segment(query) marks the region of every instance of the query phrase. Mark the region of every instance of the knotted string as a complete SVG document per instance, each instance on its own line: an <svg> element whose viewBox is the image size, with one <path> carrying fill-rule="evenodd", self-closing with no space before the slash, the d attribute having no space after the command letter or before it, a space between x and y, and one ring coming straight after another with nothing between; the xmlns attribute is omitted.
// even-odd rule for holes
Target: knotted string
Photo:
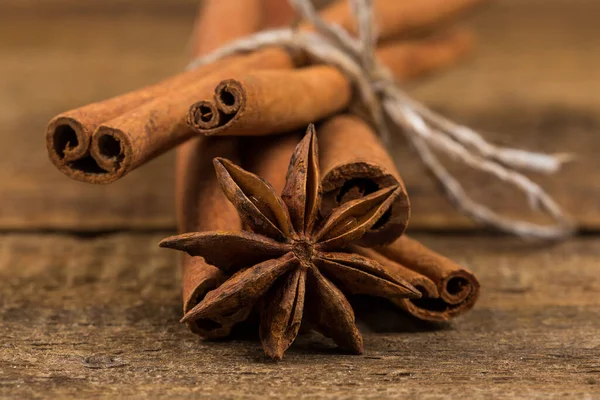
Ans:
<svg viewBox="0 0 600 400"><path fill-rule="evenodd" d="M423 162L441 183L449 198L460 212L478 222L502 231L527 238L544 239L560 239L574 232L574 225L550 196L537 184L518 171L519 169L551 174L557 171L570 156L562 154L551 155L493 145L472 129L453 122L434 112L412 98L399 88L390 72L375 57L376 38L372 0L349 0L351 10L357 22L358 33L355 37L338 25L328 23L321 18L310 0L289 0L300 16L314 26L316 32L305 32L290 28L265 31L235 41L206 56L194 60L187 68L192 69L238 53L253 51L266 46L278 45L305 52L318 63L333 65L342 71L353 83L361 104L383 141L388 143L391 131L402 131L419 155ZM555 221L555 225L540 225L525 221L506 218L470 198L456 178L450 174L432 151L431 146L472 168L489 174L515 187L526 195L531 208L545 212Z"/></svg>

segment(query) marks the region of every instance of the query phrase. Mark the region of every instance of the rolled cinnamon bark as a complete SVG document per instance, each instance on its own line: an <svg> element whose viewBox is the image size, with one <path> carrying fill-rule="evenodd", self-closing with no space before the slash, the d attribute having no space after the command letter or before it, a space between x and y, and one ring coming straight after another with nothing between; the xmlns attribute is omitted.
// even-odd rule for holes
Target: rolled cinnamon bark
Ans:
<svg viewBox="0 0 600 400"><path fill-rule="evenodd" d="M191 57L196 57L213 51L232 41L248 35L263 29L267 15L265 0L249 0L243 1L235 0L231 1L215 0L203 0L200 4L195 20L190 42Z"/></svg>
<svg viewBox="0 0 600 400"><path fill-rule="evenodd" d="M320 161L322 176L323 199L321 212L323 216L329 215L332 210L345 202L366 196L388 186L398 186L402 188L402 192L389 210L381 219L363 238L360 244L367 247L392 242L403 234L406 228L410 214L410 204L403 182L390 156L372 128L360 118L353 115L346 114L333 117L326 121L317 129L320 147Z"/></svg>
<svg viewBox="0 0 600 400"><path fill-rule="evenodd" d="M422 293L422 297L414 301L410 299L389 299L396 305L408 313L419 319L429 321L445 321L449 319L453 316L451 308L443 307L443 302L439 299L439 295L435 283L429 278L398 263L391 260L374 250L358 246L354 246L351 251L362 255L380 263L391 275L409 283Z"/></svg>
<svg viewBox="0 0 600 400"><path fill-rule="evenodd" d="M384 43L377 48L377 57L393 74L397 81L402 82L422 77L456 63L472 50L474 43L474 37L470 31L463 29L454 29L410 41L393 41Z"/></svg>
<svg viewBox="0 0 600 400"><path fill-rule="evenodd" d="M218 155L239 162L237 141L233 138L210 138L198 137L184 143L177 148L175 171L175 195L178 227L179 233L208 230L238 230L243 227L237 212L220 189L211 160ZM198 15L192 39L193 56L203 54L235 38L249 34L259 29L262 18L263 0L207 0ZM201 257L192 257L185 254L182 259L182 282L183 310L185 314L200 302L208 292L219 286L226 278L218 268L209 264ZM216 338L228 335L236 321L224 319L219 321L207 320L187 322L192 331L206 338ZM225 19L231 26L226 30L222 29L221 24ZM231 12L230 7L238 7L243 13Z"/></svg>
<svg viewBox="0 0 600 400"><path fill-rule="evenodd" d="M105 172L91 156L89 152L91 137L96 128L103 122L112 119L157 97L168 93L176 88L202 78L208 74L222 68L232 61L223 60L213 64L206 65L198 69L180 74L159 83L103 101L94 103L62 113L52 119L47 126L46 135L46 145L49 157L55 166L62 172L71 178L76 180L93 183L103 183Z"/></svg>
<svg viewBox="0 0 600 400"><path fill-rule="evenodd" d="M179 74L158 83L128 93L62 113L55 117L49 122L46 133L46 144L49 157L58 169L73 179L93 183L107 183L112 180L106 176L106 172L90 154L90 141L93 133L99 125L156 98L200 79L213 72L218 71L235 62L241 57L234 57ZM214 50L227 42L258 30L262 21L258 14L262 13L262 0L250 0L243 2L212 0L205 0L197 21L202 14L202 23L196 24L192 46L194 54L198 54L200 46L204 48L204 53ZM101 146L106 153L112 154L116 152L120 144L104 138ZM227 24L227 28L212 32L205 28L206 22L216 20L220 24ZM245 15L244 24L239 24L236 18L229 18L229 15ZM232 5L236 5L236 10L231 9ZM253 24L250 31L246 28ZM216 7L215 3L222 3Z"/></svg>
<svg viewBox="0 0 600 400"><path fill-rule="evenodd" d="M227 199L221 190L213 169L212 159L217 156L237 160L238 149L234 138L202 138L188 142L178 151L176 169L176 197L178 228L180 233L195 231L220 230L242 230L241 221L234 207ZM207 263L203 258L184 255L182 259L182 288L184 313L190 310L202 300L207 293L220 285L227 278L218 268ZM214 338L228 335L235 321L224 319L219 321L211 320L192 321L188 324L193 331L207 338Z"/></svg>
<svg viewBox="0 0 600 400"><path fill-rule="evenodd" d="M323 65L289 70L260 70L245 74L238 78L224 80L217 85L212 100L202 100L192 105L187 116L187 123L195 132L209 136L216 135L229 136L250 135L255 136L266 135L300 129L310 123L336 113L348 107L352 99L352 82L336 67ZM471 42L467 33L461 31L451 34L407 42L393 42L380 47L377 53L380 60L400 82L423 75L454 62L469 49Z"/></svg>
<svg viewBox="0 0 600 400"><path fill-rule="evenodd" d="M405 37L419 35L430 31L467 12L488 0L373 0L373 11L379 39L384 40L401 36ZM355 33L356 22L351 14L347 2L338 1L323 10L320 14L325 20L332 21Z"/></svg>
<svg viewBox="0 0 600 400"><path fill-rule="evenodd" d="M46 143L49 155L54 164L63 172L74 179L92 183L109 183L190 137L191 133L185 128L183 123L188 106L199 97L205 97L198 92L195 99L186 98L185 111L177 98L191 95L193 83L212 71L222 70L224 65L238 64L232 58L227 60L189 72L155 85L103 102L98 103L62 114L52 120L47 128ZM395 0L377 0L375 4L380 25L379 32L382 40L409 30L412 26L433 25L480 1L478 0L428 0L422 7L420 1L412 1L400 7ZM352 29L353 21L345 2L336 2L321 13L327 21L339 24L347 29ZM222 24L225 20L239 32L244 31L232 22L234 15L250 16L258 13L241 13L251 5L241 4L235 12L222 14L216 12L208 19L217 20ZM281 57L289 59L281 62L292 64L291 56L282 49L278 49ZM216 3L225 3L219 7L233 9L230 2L211 0ZM262 62L259 66L277 68L277 63ZM215 40L207 49L213 49L222 45ZM205 31L199 31L201 37L213 37ZM226 38L231 39L237 36L224 34ZM142 121L137 124L130 122L134 120ZM93 133L101 125L100 132ZM173 92L178 88L183 88L177 92Z"/></svg>
<svg viewBox="0 0 600 400"><path fill-rule="evenodd" d="M390 261L401 265L417 273L425 276L435 283L439 295L438 299L425 298L412 301L413 305L420 310L415 315L422 319L435 320L446 320L461 314L471 309L477 300L479 295L480 284L474 274L466 268L460 266L451 260L426 247L417 241L406 236L402 236L392 244L374 249ZM388 266L393 264L387 262ZM390 268L398 268L394 266Z"/></svg>
<svg viewBox="0 0 600 400"><path fill-rule="evenodd" d="M264 137L248 137L240 138L240 147L245 150L242 156L242 166L247 170L259 176L271 185L277 194L281 194L285 185L286 177L290 160L296 147L302 138L303 132L296 132Z"/></svg>
<svg viewBox="0 0 600 400"><path fill-rule="evenodd" d="M194 104L190 107L187 117L187 123L197 132L208 136L215 135L237 136L244 135L257 136L285 132L300 128L346 108L350 100L352 93L350 82L338 69L327 66L316 66L287 71L281 70L257 71L245 74L241 79L228 79L220 82L216 87L214 97L214 107L206 100ZM215 108L207 113L209 107ZM216 117L213 110L219 112ZM207 120L209 114L211 119Z"/></svg>
<svg viewBox="0 0 600 400"><path fill-rule="evenodd" d="M198 98L210 96L215 86L224 78L248 69L259 68L289 69L295 67L295 60L284 50L279 48L268 48L243 57L239 61L230 63L226 68L209 75L203 79L189 84L163 96L156 98L113 119L100 124L92 136L90 154L105 173L94 183L108 183L118 179L134 169L192 137L194 133L185 122L185 117L190 105Z"/></svg>

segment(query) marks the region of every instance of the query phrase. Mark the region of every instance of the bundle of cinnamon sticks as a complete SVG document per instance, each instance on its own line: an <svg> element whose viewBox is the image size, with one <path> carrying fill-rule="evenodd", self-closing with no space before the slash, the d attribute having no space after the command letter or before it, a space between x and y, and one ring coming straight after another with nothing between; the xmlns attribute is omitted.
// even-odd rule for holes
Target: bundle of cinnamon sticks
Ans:
<svg viewBox="0 0 600 400"><path fill-rule="evenodd" d="M174 76L151 86L60 114L49 122L45 138L49 156L56 167L72 179L99 184L113 182L161 154L176 148L176 198L178 229L181 233L224 230L234 231L246 228L236 210L223 194L213 168L213 157L224 157L265 179L278 194L284 189L289 161L308 123L317 123L322 192L321 217L325 218L337 207L389 187L399 187L400 192L389 209L351 250L377 262L389 273L408 282L422 294L420 299L390 299L402 310L422 320L446 321L472 308L479 294L479 283L471 272L404 235L410 214L409 199L395 164L369 122L350 112L354 95L352 82L333 66L311 64L309 57L278 47L270 47L245 54L235 55ZM376 54L400 82L420 77L453 64L470 50L473 39L467 30L448 26L459 16L479 4L483 0L374 0L379 39ZM261 30L291 24L294 19L293 9L283 0L203 0L193 34L193 56L204 55L231 41ZM184 313L188 311L229 278L227 272L203 259L185 255L182 261ZM325 21L337 24L351 32L355 29L346 0L337 0L325 5L319 13ZM196 320L187 323L193 331L208 339L228 335L232 325L226 321ZM299 22L299 29L312 29L309 25Z"/></svg>

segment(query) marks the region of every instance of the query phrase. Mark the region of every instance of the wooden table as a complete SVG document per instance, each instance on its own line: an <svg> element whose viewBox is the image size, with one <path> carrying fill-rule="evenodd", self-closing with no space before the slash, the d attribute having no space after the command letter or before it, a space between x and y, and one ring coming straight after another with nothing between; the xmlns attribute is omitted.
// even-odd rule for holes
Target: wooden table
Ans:
<svg viewBox="0 0 600 400"><path fill-rule="evenodd" d="M341 355L329 341L315 334L300 337L280 364L266 360L254 335L240 335L226 342L202 342L177 321L181 316L177 261L175 253L157 248L157 242L174 231L171 154L160 158L113 185L98 187L70 181L52 168L46 157L43 140L44 125L54 113L147 84L175 72L185 64L184 46L191 29L195 0L140 1L5 0L0 7L0 123L0 397L43 398L151 397L206 397L413 398L600 398L600 203L600 96L600 33L596 22L600 6L595 0L506 0L489 6L470 21L481 37L478 54L460 67L409 88L416 97L454 117L486 132L495 141L554 152L576 152L579 159L556 177L536 177L583 226L582 234L564 243L543 246L482 232L454 211L423 171L416 157L400 143L394 148L414 206L411 232L428 245L474 270L482 283L482 297L473 311L446 326L428 325L405 318L384 302L361 301L356 311L366 350L364 356ZM464 175L476 195L488 197L497 208L515 216L529 216L526 206L482 176Z"/></svg>

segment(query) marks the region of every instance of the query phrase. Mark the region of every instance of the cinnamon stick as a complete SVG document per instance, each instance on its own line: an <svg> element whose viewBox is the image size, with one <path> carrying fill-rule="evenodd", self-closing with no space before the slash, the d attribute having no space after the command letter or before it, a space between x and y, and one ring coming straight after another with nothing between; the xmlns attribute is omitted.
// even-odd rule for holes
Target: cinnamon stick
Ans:
<svg viewBox="0 0 600 400"><path fill-rule="evenodd" d="M398 185L402 190L390 210L363 238L361 244L368 247L376 244L389 243L400 237L406 228L410 213L410 203L403 182L389 154L374 131L367 123L357 116L346 114L333 117L323 123L318 129L321 147L320 156L322 179L323 198L321 214L325 216L330 214L333 209L346 202L366 196L386 187Z"/></svg>
<svg viewBox="0 0 600 400"><path fill-rule="evenodd" d="M377 55L379 59L393 74L397 81L404 82L429 75L433 72L442 70L447 67L456 63L472 50L474 43L474 37L470 31L463 29L455 29L437 33L418 39L407 41L397 41L387 42L379 46L377 50Z"/></svg>
<svg viewBox="0 0 600 400"><path fill-rule="evenodd" d="M221 190L212 163L212 158L219 156L237 161L239 153L235 138L210 138L198 137L184 143L177 148L175 171L175 193L178 227L179 233L208 230L242 230L242 224L237 212ZM207 0L199 12L195 24L192 49L195 56L203 54L235 38L249 34L260 28L264 7L263 0L230 0L226 2L219 0ZM208 292L217 288L227 277L215 266L209 264L201 257L192 257L186 254L181 259L183 307L184 314L200 303ZM202 319L186 323L193 332L207 338L216 338L228 335L235 322L231 319L210 320ZM230 25L227 30L222 30L221 23L225 18ZM230 7L240 7L243 13L231 12Z"/></svg>
<svg viewBox="0 0 600 400"><path fill-rule="evenodd" d="M378 260L392 270L402 273L401 267L428 278L435 284L439 297L433 298L431 289L423 285L422 293L425 297L421 299L409 300L412 304L397 304L420 319L435 321L444 321L464 313L473 307L479 295L480 284L474 274L469 270L460 266L451 260L426 247L417 241L406 236L402 236L392 244L374 249L382 255ZM403 276L412 283L408 274ZM413 285L421 289L415 280Z"/></svg>
<svg viewBox="0 0 600 400"><path fill-rule="evenodd" d="M411 299L389 299L396 305L408 313L419 319L429 321L447 321L451 316L447 308L431 307L429 309L420 305L434 304L439 298L439 294L436 286L434 282L426 276L410 269L384 256L375 250L357 246L353 246L352 251L376 261L385 268L386 272L397 278L406 281L416 288L422 295L421 299L413 299L416 301L411 301ZM419 305L416 304L420 301Z"/></svg>
<svg viewBox="0 0 600 400"><path fill-rule="evenodd" d="M185 124L185 116L190 104L197 99L208 96L219 81L226 77L247 69L264 68L289 69L295 66L294 60L285 50L278 48L270 48L255 52L227 65L227 67L213 73L198 81L190 82L187 86L179 88L174 92L154 99L113 119L106 121L99 125L92 137L90 154L105 172L100 183L108 183L118 179L134 169L192 137L195 133Z"/></svg>
<svg viewBox="0 0 600 400"><path fill-rule="evenodd" d="M350 80L335 67L323 65L289 70L260 70L222 81L215 88L213 100L202 100L192 105L187 116L187 123L198 133L210 136L215 135L229 135L233 136L246 135L266 135L298 129L347 108L352 100L352 85ZM468 50L471 43L469 34L460 31L452 34L408 42L399 41L386 44L378 49L377 53L380 60L400 82L423 75L454 62Z"/></svg>
<svg viewBox="0 0 600 400"><path fill-rule="evenodd" d="M92 134L101 123L116 117L141 105L157 97L170 92L193 81L200 79L214 71L221 69L231 61L223 60L188 72L182 73L156 84L106 100L94 103L59 114L49 122L46 132L46 145L49 157L57 168L72 179L93 183L106 183L105 171L101 168L90 154L90 143Z"/></svg>
<svg viewBox="0 0 600 400"><path fill-rule="evenodd" d="M203 0L197 13L190 42L191 56L196 57L213 51L227 43L258 31L263 28L268 10L265 0L229 1L217 0Z"/></svg>
<svg viewBox="0 0 600 400"><path fill-rule="evenodd" d="M373 11L379 39L384 40L392 38L420 35L433 30L449 21L459 17L488 0L373 0ZM336 2L321 12L321 16L326 20L335 22L351 32L356 33L356 22L350 14L348 4L344 2Z"/></svg>
<svg viewBox="0 0 600 400"><path fill-rule="evenodd" d="M302 137L302 132L295 132L265 137L246 137L240 138L240 147L245 149L242 156L242 166L249 171L261 177L271 185L276 193L281 194L285 185L286 175L291 157L299 141Z"/></svg>
<svg viewBox="0 0 600 400"><path fill-rule="evenodd" d="M57 167L71 178L93 183L109 183L123 176L130 171L192 136L183 122L189 105L199 98L205 97L197 80L214 71L222 71L224 66L239 65L236 57L177 76L166 81L131 93L62 114L50 121L46 136L46 144L50 158ZM425 14L415 0L410 7L398 7L396 0L379 0L375 2L376 12L381 15L380 38L387 39L411 27L437 23L478 2L477 0L428 0ZM262 50L270 56L252 64L257 68L278 68L295 66L292 56L282 49ZM323 16L327 21L339 24L347 29L352 29L353 22L346 2L338 2L323 10ZM227 14L215 13L212 18L221 21L236 15L245 15L236 11L245 9L249 5L241 5L235 12ZM215 40L211 49L223 45ZM222 3L231 10L230 2L214 1ZM240 68L251 68L250 64ZM248 59L243 55L239 60Z"/></svg>
<svg viewBox="0 0 600 400"><path fill-rule="evenodd" d="M238 151L234 138L200 138L189 142L180 148L177 154L176 175L176 197L178 228L180 233L210 230L242 230L242 224L236 210L226 198L221 190L215 174L212 159L220 155L236 161ZM188 312L201 301L207 293L220 285L227 277L217 268L209 264L202 258L185 255L182 260L182 288L184 313ZM188 323L192 331L208 338L227 336L234 323L226 318L218 321L210 320L198 320Z"/></svg>
<svg viewBox="0 0 600 400"><path fill-rule="evenodd" d="M266 135L294 130L346 108L352 95L352 89L350 83L343 73L331 66L315 66L286 71L282 70L258 71L245 74L242 78L222 80L216 87L214 94L214 101L206 100L194 104L190 107L187 117L187 123L198 133L209 136L216 135L238 136L243 135Z"/></svg>

